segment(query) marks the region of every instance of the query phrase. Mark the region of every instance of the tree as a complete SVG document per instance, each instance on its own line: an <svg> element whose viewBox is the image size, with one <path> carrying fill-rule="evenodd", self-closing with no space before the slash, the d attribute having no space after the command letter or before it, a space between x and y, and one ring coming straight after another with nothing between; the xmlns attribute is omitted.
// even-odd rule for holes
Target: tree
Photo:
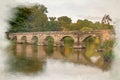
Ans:
<svg viewBox="0 0 120 80"><path fill-rule="evenodd" d="M28 6L19 6L13 9L14 10L17 12L14 14L16 16L12 16L14 17L10 19L9 22L11 27L9 31L10 32L19 32L34 31L44 31L46 25L48 21L47 15L44 13L47 13L47 9L44 5L34 4L36 5Z"/></svg>
<svg viewBox="0 0 120 80"><path fill-rule="evenodd" d="M81 30L89 30L87 29L93 30L93 26L94 26L92 21L86 20L88 19L83 19L85 20L78 20L76 24L78 25L80 31ZM85 27L85 28L84 29L84 27Z"/></svg>
<svg viewBox="0 0 120 80"><path fill-rule="evenodd" d="M71 18L70 18L66 16L62 16L58 18L58 21L62 29L63 30L67 30L70 25L72 22Z"/></svg>
<svg viewBox="0 0 120 80"><path fill-rule="evenodd" d="M55 21L56 19L56 17L49 17L50 21Z"/></svg>
<svg viewBox="0 0 120 80"><path fill-rule="evenodd" d="M60 27L59 23L58 22L57 20L56 22L56 17L49 17L50 21L49 20L46 26L46 29L44 30L49 31L57 31L61 30Z"/></svg>
<svg viewBox="0 0 120 80"><path fill-rule="evenodd" d="M103 23L101 24L110 24L110 23L112 20L109 15L104 15L104 17L103 17L101 22Z"/></svg>
<svg viewBox="0 0 120 80"><path fill-rule="evenodd" d="M42 5L36 5L30 8L31 12L31 15L28 17L27 24L29 28L29 31L45 31L45 28L47 24L48 20L48 18L46 14L44 14L48 11L46 10L47 8Z"/></svg>
<svg viewBox="0 0 120 80"><path fill-rule="evenodd" d="M31 13L30 9L24 6L20 6L12 9L14 10L12 11L16 11L16 12L13 17L9 20L8 21L11 27L10 26L9 32L17 32L22 31L23 32L27 30L26 25L25 27L26 20L28 17L28 15L29 17Z"/></svg>
<svg viewBox="0 0 120 80"><path fill-rule="evenodd" d="M91 30L108 29L113 29L113 27L114 26L110 25L110 21L112 21L112 20L109 15L105 15L102 20L102 23L98 22L93 23L93 22L86 19L82 20L77 20L77 22L76 23L72 23L72 22L71 18L70 18L66 16L62 16L57 18L57 19L56 21L56 17L49 17L49 21L47 16L46 12L47 14L47 8L43 5L37 4L33 4L35 5L25 6L19 6L13 9L15 12L14 16L9 20L9 23L11 27L8 32L28 32L45 31L58 31L62 30L63 31L80 30L80 31L85 30Z"/></svg>

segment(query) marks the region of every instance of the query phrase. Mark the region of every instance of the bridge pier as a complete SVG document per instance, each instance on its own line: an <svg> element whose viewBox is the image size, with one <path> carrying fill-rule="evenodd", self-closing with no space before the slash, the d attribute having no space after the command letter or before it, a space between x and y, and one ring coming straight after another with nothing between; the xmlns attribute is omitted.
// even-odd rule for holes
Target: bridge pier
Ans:
<svg viewBox="0 0 120 80"><path fill-rule="evenodd" d="M21 41L22 36L17 36L17 43L22 43L22 39Z"/></svg>
<svg viewBox="0 0 120 80"><path fill-rule="evenodd" d="M44 45L42 41L38 41L38 44L37 45L43 46Z"/></svg>
<svg viewBox="0 0 120 80"><path fill-rule="evenodd" d="M62 46L62 42L59 40L55 40L53 45L56 47L58 47Z"/></svg>
<svg viewBox="0 0 120 80"><path fill-rule="evenodd" d="M74 48L81 48L82 49L86 47L84 42L78 42L80 43L76 42L74 44Z"/></svg>

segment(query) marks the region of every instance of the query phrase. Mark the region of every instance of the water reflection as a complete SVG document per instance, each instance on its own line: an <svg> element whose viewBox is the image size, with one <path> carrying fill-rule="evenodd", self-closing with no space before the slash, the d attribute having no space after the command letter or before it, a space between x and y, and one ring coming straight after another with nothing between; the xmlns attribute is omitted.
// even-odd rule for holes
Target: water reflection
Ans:
<svg viewBox="0 0 120 80"><path fill-rule="evenodd" d="M46 46L40 46L20 44L14 44L16 45L12 45L12 56L11 60L9 60L10 65L8 66L10 66L10 70L13 71L28 73L33 73L35 72L44 71L44 69L47 57L48 58L57 59L69 62L72 62L76 64L82 64L92 66L98 66L96 67L103 69L101 70L106 70L110 68L110 63L105 61L103 55L102 57L100 53L99 53L94 51L94 50L95 50L95 45L91 45L92 48L88 47L90 48L82 49L74 49L68 46L62 47L53 47L52 45ZM95 53L89 56L88 55L90 54L91 49L92 49L94 52ZM89 50L89 54L87 54L87 53ZM93 53L92 51L91 54L92 53ZM11 61L12 59L12 63Z"/></svg>
<svg viewBox="0 0 120 80"><path fill-rule="evenodd" d="M9 63L10 67L9 70L13 72L23 72L27 74L31 73L35 73L43 70L43 62L39 60L35 59L34 60L29 58L27 58L23 56L19 57L15 57L14 60L13 58L11 62L11 60L9 61L10 65Z"/></svg>
<svg viewBox="0 0 120 80"><path fill-rule="evenodd" d="M11 46L13 47L10 49L9 50L13 49L12 50L11 54L12 52L12 54L9 59L8 61L9 67L9 71L16 72L23 72L27 74L31 73L35 73L41 71L43 71L43 69L45 66L45 61L44 61L46 54L44 53L40 50L38 48L41 46L37 47L39 46L30 45L20 44L16 44ZM40 54L38 54L39 52ZM43 54L41 54L42 52Z"/></svg>

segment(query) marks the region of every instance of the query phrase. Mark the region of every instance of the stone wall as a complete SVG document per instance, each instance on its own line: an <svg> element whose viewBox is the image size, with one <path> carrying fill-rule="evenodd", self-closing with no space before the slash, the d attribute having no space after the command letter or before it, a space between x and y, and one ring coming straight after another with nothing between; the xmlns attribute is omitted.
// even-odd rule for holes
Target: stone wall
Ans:
<svg viewBox="0 0 120 80"><path fill-rule="evenodd" d="M46 37L51 36L54 40L54 46L60 46L61 42L62 39L67 36L71 37L74 41L74 43L78 43L78 39L80 43L84 41L87 37L91 36L96 37L100 37L98 38L102 41L108 40L114 38L115 38L115 36L114 31L108 30L95 30L93 31L84 31L80 32L76 31L55 31L41 32L27 32L21 33L23 32L19 33L9 33L9 35L8 35L11 40L15 38L16 36L17 40L17 43L22 43L22 37L25 36L26 38L27 43L32 44L33 42L32 43L32 39L35 35L38 39L38 43L36 44L40 45L44 45L44 40L45 42Z"/></svg>

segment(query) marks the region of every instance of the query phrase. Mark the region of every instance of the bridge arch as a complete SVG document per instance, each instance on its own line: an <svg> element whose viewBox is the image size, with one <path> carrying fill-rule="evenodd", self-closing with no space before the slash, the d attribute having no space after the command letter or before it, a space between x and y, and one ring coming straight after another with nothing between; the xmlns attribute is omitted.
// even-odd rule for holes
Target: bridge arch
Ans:
<svg viewBox="0 0 120 80"><path fill-rule="evenodd" d="M33 36L31 39L32 44L33 44L37 45L38 43L38 37L37 36Z"/></svg>
<svg viewBox="0 0 120 80"><path fill-rule="evenodd" d="M13 42L17 43L17 36L14 36L10 38Z"/></svg>
<svg viewBox="0 0 120 80"><path fill-rule="evenodd" d="M26 36L22 36L21 39L21 43L24 43L22 44L27 43L27 37Z"/></svg>
<svg viewBox="0 0 120 80"><path fill-rule="evenodd" d="M91 35L86 36L82 41L83 42L84 42L90 38L97 38Z"/></svg>
<svg viewBox="0 0 120 80"><path fill-rule="evenodd" d="M64 36L59 40L62 41L66 38L68 37L73 39L73 40L75 39L71 36Z"/></svg>
<svg viewBox="0 0 120 80"><path fill-rule="evenodd" d="M99 37L95 34L88 34L86 35L81 38L81 42L83 42L89 38L92 38L90 37L94 38Z"/></svg>
<svg viewBox="0 0 120 80"><path fill-rule="evenodd" d="M86 42L89 42L90 43L94 41L98 36L97 36L94 34L88 34L80 38L80 44L82 47L86 47Z"/></svg>
<svg viewBox="0 0 120 80"><path fill-rule="evenodd" d="M89 35L85 37L84 38L81 43L82 46L86 46L86 41L88 44L92 44L92 43L96 44L100 44L101 42L101 40L99 36L91 35Z"/></svg>
<svg viewBox="0 0 120 80"><path fill-rule="evenodd" d="M49 45L49 44L53 45L54 43L54 37L52 36L46 36L44 39L43 44L45 45Z"/></svg>
<svg viewBox="0 0 120 80"><path fill-rule="evenodd" d="M62 46L64 46L66 42L65 42L67 39L67 42L71 42L71 44L74 44L75 42L74 38L71 36L63 36L60 40Z"/></svg>

